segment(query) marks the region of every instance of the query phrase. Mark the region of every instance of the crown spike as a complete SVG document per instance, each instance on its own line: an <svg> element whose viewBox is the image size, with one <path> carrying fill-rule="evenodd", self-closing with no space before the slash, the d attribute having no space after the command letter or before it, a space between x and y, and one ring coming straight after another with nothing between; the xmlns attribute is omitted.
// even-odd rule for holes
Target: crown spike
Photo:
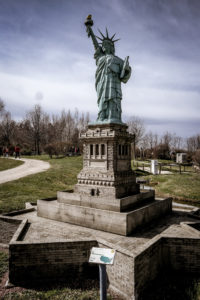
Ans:
<svg viewBox="0 0 200 300"><path fill-rule="evenodd" d="M116 33L114 34L113 35L110 39L113 40L114 36L115 38Z"/></svg>
<svg viewBox="0 0 200 300"><path fill-rule="evenodd" d="M109 36L107 26L106 29L106 38L109 39Z"/></svg>
<svg viewBox="0 0 200 300"><path fill-rule="evenodd" d="M104 35L100 30L99 28L98 30L101 35L101 37L96 36L99 40L103 42L104 40L108 40L113 43L113 44L119 40L121 39L119 39L113 40L116 34L116 32L110 39L107 27L106 28L106 33L105 37Z"/></svg>
<svg viewBox="0 0 200 300"><path fill-rule="evenodd" d="M95 36L95 37L102 41L104 40L96 35Z"/></svg>
<svg viewBox="0 0 200 300"><path fill-rule="evenodd" d="M103 38L104 40L105 38L105 37L101 31L100 30L99 28L98 30L99 32Z"/></svg>
<svg viewBox="0 0 200 300"><path fill-rule="evenodd" d="M121 39L117 39L112 41L113 43L119 41Z"/></svg>

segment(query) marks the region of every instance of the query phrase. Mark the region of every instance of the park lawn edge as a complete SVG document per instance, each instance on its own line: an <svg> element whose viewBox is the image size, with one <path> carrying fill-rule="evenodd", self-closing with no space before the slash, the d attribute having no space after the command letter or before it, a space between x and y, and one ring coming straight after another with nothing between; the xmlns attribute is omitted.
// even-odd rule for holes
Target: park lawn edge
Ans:
<svg viewBox="0 0 200 300"><path fill-rule="evenodd" d="M0 157L0 173L1 171L5 171L11 169L12 169L21 165L24 164L24 161L11 158L6 158Z"/></svg>

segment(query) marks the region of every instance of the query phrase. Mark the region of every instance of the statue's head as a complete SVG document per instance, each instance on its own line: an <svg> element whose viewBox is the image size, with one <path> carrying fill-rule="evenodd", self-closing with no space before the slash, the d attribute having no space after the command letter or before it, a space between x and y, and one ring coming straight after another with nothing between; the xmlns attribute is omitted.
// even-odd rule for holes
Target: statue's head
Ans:
<svg viewBox="0 0 200 300"><path fill-rule="evenodd" d="M105 39L102 43L102 49L105 54L113 54L114 56L115 50L114 43L112 41Z"/></svg>
<svg viewBox="0 0 200 300"><path fill-rule="evenodd" d="M99 29L99 31L102 37L103 38L101 38L97 36L97 38L101 40L102 48L103 52L107 54L114 54L115 52L115 48L114 43L120 39L114 40L113 39L115 35L115 33L110 39L107 28L106 29L106 36L103 35Z"/></svg>

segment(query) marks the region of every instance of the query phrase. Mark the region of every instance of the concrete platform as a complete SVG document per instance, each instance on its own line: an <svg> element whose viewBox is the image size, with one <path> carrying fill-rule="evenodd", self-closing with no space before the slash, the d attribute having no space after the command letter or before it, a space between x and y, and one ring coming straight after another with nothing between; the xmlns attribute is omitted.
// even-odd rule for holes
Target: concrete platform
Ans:
<svg viewBox="0 0 200 300"><path fill-rule="evenodd" d="M172 206L172 199L170 198L163 199L159 198L153 200L150 198L147 203L140 203L139 207L122 212L111 211L84 206L74 205L61 202L54 200L50 201L49 199L38 200L37 203L38 216L41 217L63 222L69 223L99 230L105 231L122 235L129 235L137 228L146 224L159 217L171 212ZM153 194L150 190L149 194Z"/></svg>
<svg viewBox="0 0 200 300"><path fill-rule="evenodd" d="M83 206L100 209L118 212L124 212L128 210L128 209L132 209L136 207L139 203L141 204L147 200L154 200L155 196L155 191L153 190L148 191L144 190L141 190L140 193L122 198L121 199L117 199L114 197L108 196L110 197L88 196L84 195L84 194L73 192L65 192L58 191L57 194L57 201L60 203L64 203L74 205Z"/></svg>

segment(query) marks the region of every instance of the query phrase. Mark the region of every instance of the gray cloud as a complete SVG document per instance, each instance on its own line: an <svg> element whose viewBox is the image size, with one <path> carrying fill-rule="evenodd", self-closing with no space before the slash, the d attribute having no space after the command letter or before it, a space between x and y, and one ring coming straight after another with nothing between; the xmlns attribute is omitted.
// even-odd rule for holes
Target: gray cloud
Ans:
<svg viewBox="0 0 200 300"><path fill-rule="evenodd" d="M122 39L116 44L116 55L123 58L130 54L130 62L133 68L133 75L127 85L123 85L124 98L122 103L124 117L133 114L140 116L147 120L148 126L160 132L168 130L174 126L173 132L179 131L184 135L188 132L199 133L198 116L199 112L200 72L199 68L200 58L199 50L200 46L199 34L200 28L200 2L193 0L188 1L162 0L129 0L125 1L119 0L102 1L82 0L46 0L42 1L38 0L27 1L23 0L0 0L0 95L6 102L7 107L18 119L27 110L38 101L37 94L40 90L43 95L42 102L44 110L51 112L59 112L63 109L78 107L82 110L89 110L93 116L97 113L96 96L94 85L95 63L93 59L93 47L91 42L87 37L83 23L86 16L91 13L94 19L94 30L108 28L111 33L117 32L117 36ZM149 118L156 121L154 123L148 122Z"/></svg>

